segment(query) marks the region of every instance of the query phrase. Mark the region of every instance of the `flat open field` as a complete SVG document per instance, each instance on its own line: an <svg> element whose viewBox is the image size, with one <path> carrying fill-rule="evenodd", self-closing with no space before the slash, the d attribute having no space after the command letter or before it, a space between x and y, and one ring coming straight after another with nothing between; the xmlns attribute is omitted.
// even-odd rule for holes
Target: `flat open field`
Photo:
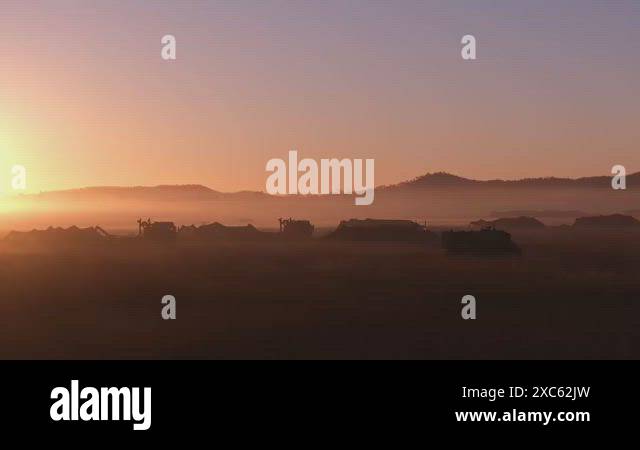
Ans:
<svg viewBox="0 0 640 450"><path fill-rule="evenodd" d="M549 230L533 234L513 236L525 251L521 257L453 257L441 249L413 244L328 242L286 243L224 243L157 245L116 243L92 248L20 249L0 245L0 358L380 358L443 359L492 358L640 358L640 234L582 233ZM469 294L477 298L478 320L465 322L460 316L462 296ZM161 297L172 294L177 300L177 321L161 320Z"/></svg>

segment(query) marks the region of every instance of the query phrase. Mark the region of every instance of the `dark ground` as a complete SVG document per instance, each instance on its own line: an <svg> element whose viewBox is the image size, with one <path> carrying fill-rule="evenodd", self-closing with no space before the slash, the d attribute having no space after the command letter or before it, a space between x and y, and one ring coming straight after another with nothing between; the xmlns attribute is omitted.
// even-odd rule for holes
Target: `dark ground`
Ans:
<svg viewBox="0 0 640 450"><path fill-rule="evenodd" d="M640 358L640 233L585 233L546 231L513 237L524 249L523 257L450 257L439 248L427 248L418 244L320 242L298 243L229 243L150 245L116 243L99 247L26 250L0 246L0 358L78 358L82 359L147 358L409 358L413 359L556 358ZM476 321L461 320L461 298L469 293L477 298L478 317ZM161 320L162 296L171 294L177 298L177 321Z"/></svg>

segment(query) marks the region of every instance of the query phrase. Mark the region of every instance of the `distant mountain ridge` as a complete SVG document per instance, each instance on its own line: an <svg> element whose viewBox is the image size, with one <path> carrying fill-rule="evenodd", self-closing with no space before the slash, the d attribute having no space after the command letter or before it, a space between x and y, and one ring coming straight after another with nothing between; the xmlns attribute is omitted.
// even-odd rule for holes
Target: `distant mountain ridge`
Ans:
<svg viewBox="0 0 640 450"><path fill-rule="evenodd" d="M513 187L548 188L561 187L594 187L599 188L604 187L611 188L612 176L599 176L575 178L542 177L511 180L494 179L485 181L470 179L451 174L444 172L438 172L434 173L429 173L401 183L378 187L389 190L401 189L443 187ZM626 176L627 189L640 186L640 171Z"/></svg>
<svg viewBox="0 0 640 450"><path fill-rule="evenodd" d="M160 201L183 200L241 200L267 198L272 197L264 192L254 191L244 191L228 193L217 191L199 184L181 185L135 186L98 186L64 190L42 192L38 194L29 194L24 196L44 200L89 200L97 198L101 199L110 198L122 200L156 200ZM505 180L497 179L485 181L470 179L443 172L424 174L411 180L391 185L378 186L376 189L386 193L409 190L419 190L431 188L553 188L611 188L611 176L604 176L584 177L575 179L551 177L529 178L514 180ZM640 172L627 175L627 189L639 188L640 184Z"/></svg>
<svg viewBox="0 0 640 450"><path fill-rule="evenodd" d="M183 200L209 200L242 199L261 197L266 195L260 192L244 191L232 193L224 193L199 184L182 185L135 186L130 187L122 186L97 186L55 191L47 191L28 196L43 200L66 200L71 199L78 200L105 199L110 198L120 200L156 200L160 201Z"/></svg>

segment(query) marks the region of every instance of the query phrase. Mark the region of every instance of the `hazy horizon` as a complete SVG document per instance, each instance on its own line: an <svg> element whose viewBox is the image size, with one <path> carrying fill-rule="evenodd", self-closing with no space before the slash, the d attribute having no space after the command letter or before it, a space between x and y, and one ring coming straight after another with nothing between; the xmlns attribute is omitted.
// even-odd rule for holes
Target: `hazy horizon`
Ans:
<svg viewBox="0 0 640 450"><path fill-rule="evenodd" d="M233 2L114 2L91 4L73 0L31 2L5 1L0 19L0 186L8 185L12 163L27 167L29 193L93 186L129 186L167 184L203 184L221 192L264 191L266 160L285 157L292 148L307 158L375 158L377 185L391 185L428 172L446 172L473 179L517 179L543 176L572 177L606 175L615 164L639 168L637 113L637 80L640 37L640 3L623 0L606 2L569 0L555 3L443 1L413 2ZM472 33L478 40L478 61L462 61L460 37ZM177 61L163 61L160 38L168 33L177 36Z"/></svg>
<svg viewBox="0 0 640 450"><path fill-rule="evenodd" d="M89 189L111 188L116 189L141 188L174 187L184 187L197 186L205 188L224 194L230 194L248 192L263 193L270 195L263 189L256 190L246 189L241 189L233 191L226 191L219 189L212 185L198 182L189 182L177 184L157 183L157 184L99 185L73 186L61 189L44 190L37 192L0 192L0 195L7 194L11 196L34 195L48 193ZM573 177L560 177L552 174L526 177L522 178L482 178L467 177L450 172L436 171L422 174L406 179L397 181L387 184L376 184L376 189L396 186L413 181L418 178L436 175L447 175L452 177L481 182L500 181L515 182L519 181L552 179L577 180L591 178L611 177L607 174L599 174L585 175ZM640 174L640 170L636 171L632 170L627 172L627 176ZM628 186L632 188L636 186Z"/></svg>

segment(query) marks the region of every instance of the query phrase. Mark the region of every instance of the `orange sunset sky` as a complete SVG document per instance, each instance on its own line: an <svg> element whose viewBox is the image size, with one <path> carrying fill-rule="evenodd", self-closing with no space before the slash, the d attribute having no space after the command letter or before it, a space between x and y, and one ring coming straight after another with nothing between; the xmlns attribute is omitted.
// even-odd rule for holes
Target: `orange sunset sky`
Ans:
<svg viewBox="0 0 640 450"><path fill-rule="evenodd" d="M299 1L208 1L106 2L2 0L0 19L0 184L9 184L12 163L27 166L29 192L97 185L143 185L201 183L221 191L264 190L267 159L286 158L288 150L297 149L301 157L376 158L376 185L398 182L427 172L444 171L478 179L538 176L580 176L608 174L614 164L624 164L630 172L640 168L639 137L640 3L636 1L396 1L313 2ZM467 33L478 39L478 61L462 61L460 39ZM166 33L177 36L177 61L161 60L161 39Z"/></svg>

